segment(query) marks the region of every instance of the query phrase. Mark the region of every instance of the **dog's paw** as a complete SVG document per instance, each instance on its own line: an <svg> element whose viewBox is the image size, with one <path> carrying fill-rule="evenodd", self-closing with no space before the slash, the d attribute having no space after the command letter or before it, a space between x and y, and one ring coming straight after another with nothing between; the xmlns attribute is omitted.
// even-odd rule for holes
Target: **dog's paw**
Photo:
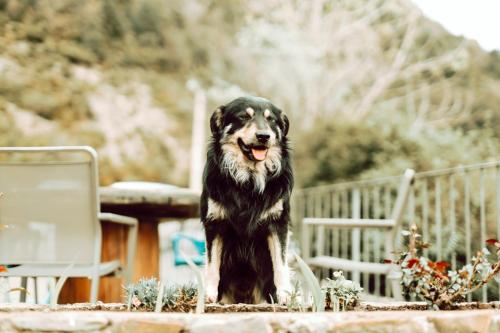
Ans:
<svg viewBox="0 0 500 333"><path fill-rule="evenodd" d="M206 292L206 301L209 303L216 303L218 298L218 292L217 288L213 288L207 287Z"/></svg>
<svg viewBox="0 0 500 333"><path fill-rule="evenodd" d="M290 295L291 295L289 290L284 288L278 288L276 292L277 300L280 305L286 305L290 303L291 299Z"/></svg>

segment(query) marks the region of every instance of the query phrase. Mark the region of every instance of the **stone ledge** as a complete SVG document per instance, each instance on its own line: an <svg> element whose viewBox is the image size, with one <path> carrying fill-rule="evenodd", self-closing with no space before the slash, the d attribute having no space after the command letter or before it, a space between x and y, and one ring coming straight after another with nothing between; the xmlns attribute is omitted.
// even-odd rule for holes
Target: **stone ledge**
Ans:
<svg viewBox="0 0 500 333"><path fill-rule="evenodd" d="M120 303L107 303L97 302L96 304L86 303L81 303L58 305L54 309L47 305L0 303L0 313L7 312L40 311L46 312L61 311L112 311L123 312L128 310L126 304ZM295 311L289 311L286 306L282 306L267 304L259 304L255 305L245 304L219 305L221 304L207 304L205 308L205 312L210 313L247 312L297 312ZM351 311L398 311L427 310L427 306L425 302L399 302L394 301L390 302L359 302ZM469 302L460 303L456 305L456 310L495 309L500 309L500 301L496 301L487 303ZM132 312L143 312L135 310Z"/></svg>
<svg viewBox="0 0 500 333"><path fill-rule="evenodd" d="M346 333L385 332L403 333L412 332L444 333L457 332L500 333L500 310L465 310L463 311L379 311L373 312L357 311L334 313L252 313L206 314L201 315L177 313L115 312L108 311L86 312L78 311L54 312L0 312L0 332L50 332L57 331L64 332L85 331L109 333L156 332L162 333L199 332L209 333L214 332L233 332L237 333L270 332L310 333L317 332Z"/></svg>

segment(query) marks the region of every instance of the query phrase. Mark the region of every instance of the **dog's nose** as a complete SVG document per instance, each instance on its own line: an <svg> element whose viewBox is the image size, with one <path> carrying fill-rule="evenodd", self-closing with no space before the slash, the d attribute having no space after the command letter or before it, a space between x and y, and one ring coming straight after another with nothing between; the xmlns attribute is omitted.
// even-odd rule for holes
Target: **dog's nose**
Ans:
<svg viewBox="0 0 500 333"><path fill-rule="evenodd" d="M256 136L259 142L264 143L265 143L270 139L270 135L268 131L258 131L257 133L256 131Z"/></svg>

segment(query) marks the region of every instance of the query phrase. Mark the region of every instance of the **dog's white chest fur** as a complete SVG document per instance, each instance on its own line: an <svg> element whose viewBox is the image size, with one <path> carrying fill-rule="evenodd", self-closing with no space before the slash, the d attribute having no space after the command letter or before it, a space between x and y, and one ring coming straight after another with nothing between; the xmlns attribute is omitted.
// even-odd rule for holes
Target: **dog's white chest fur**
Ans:
<svg viewBox="0 0 500 333"><path fill-rule="evenodd" d="M255 185L255 189L260 193L264 191L266 184L268 173L274 174L281 172L281 152L279 147L271 147L268 152L265 160L257 162L250 161L242 154L240 148L231 144L225 144L221 146L223 151L222 164L222 169L226 172L239 184L244 184L253 179Z"/></svg>

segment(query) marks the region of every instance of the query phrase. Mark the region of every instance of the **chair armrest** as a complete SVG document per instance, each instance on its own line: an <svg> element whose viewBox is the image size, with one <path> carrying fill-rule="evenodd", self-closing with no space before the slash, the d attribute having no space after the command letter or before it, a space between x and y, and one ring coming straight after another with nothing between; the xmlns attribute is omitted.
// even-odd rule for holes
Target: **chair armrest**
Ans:
<svg viewBox="0 0 500 333"><path fill-rule="evenodd" d="M134 264L137 242L138 226L139 224L137 219L132 217L126 216L110 213L99 213L98 217L100 221L110 222L123 225L128 226L127 249L127 261L125 270L124 268L125 283L128 284L132 282L132 280L134 269Z"/></svg>
<svg viewBox="0 0 500 333"><path fill-rule="evenodd" d="M338 218L304 218L303 221L305 225L315 225L335 228L393 228L395 225L395 221L391 219L360 219Z"/></svg>

